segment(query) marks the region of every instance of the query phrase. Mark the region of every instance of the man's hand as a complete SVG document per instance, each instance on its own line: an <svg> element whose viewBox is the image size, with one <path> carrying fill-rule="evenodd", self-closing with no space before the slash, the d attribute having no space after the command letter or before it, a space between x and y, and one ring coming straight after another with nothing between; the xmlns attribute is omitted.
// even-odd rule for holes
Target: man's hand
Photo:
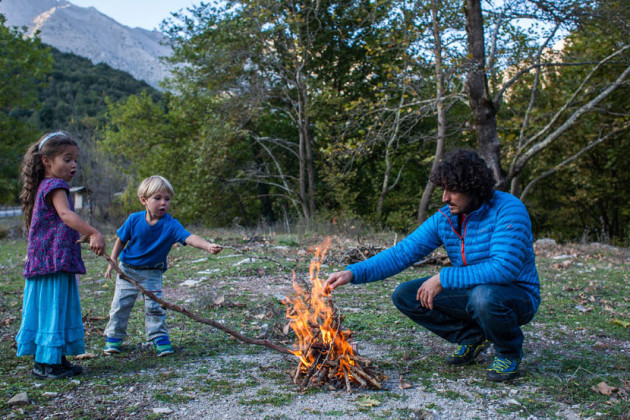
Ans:
<svg viewBox="0 0 630 420"><path fill-rule="evenodd" d="M440 282L440 277L439 273L424 282L418 290L417 293L417 300L420 301L421 305L426 308L433 309L433 301L434 297L438 295L443 289L443 288Z"/></svg>
<svg viewBox="0 0 630 420"><path fill-rule="evenodd" d="M353 275L351 271L347 270L345 271L335 272L330 275L323 285L325 293L330 293L339 286L349 283L353 280Z"/></svg>

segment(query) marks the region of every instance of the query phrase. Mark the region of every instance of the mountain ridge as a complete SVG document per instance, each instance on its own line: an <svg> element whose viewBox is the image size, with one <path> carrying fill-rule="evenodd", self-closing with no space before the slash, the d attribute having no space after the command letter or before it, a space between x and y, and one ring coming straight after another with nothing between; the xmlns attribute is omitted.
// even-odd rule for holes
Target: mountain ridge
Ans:
<svg viewBox="0 0 630 420"><path fill-rule="evenodd" d="M5 16L7 26L27 27L26 36L33 36L38 30L41 41L64 52L70 52L90 59L94 64L105 63L116 69L127 72L137 79L145 81L153 87L159 87L159 82L168 77L170 68L159 58L169 56L172 52L170 47L164 44L165 38L162 33L141 28L130 28L101 13L93 7L79 7L66 0L0 0L0 13Z"/></svg>

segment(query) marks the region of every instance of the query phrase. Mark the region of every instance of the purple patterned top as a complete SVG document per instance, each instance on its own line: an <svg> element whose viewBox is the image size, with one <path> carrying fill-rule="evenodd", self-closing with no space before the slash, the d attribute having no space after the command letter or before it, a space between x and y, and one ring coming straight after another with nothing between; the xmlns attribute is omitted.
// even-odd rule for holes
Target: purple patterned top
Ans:
<svg viewBox="0 0 630 420"><path fill-rule="evenodd" d="M65 224L57 213L52 203L48 203L46 199L51 192L58 189L64 189L68 195L70 209L74 211L74 207L67 184L64 180L56 178L46 178L40 183L35 201L28 240L27 259L24 271L24 277L28 278L40 275L51 274L55 272L64 272L84 274L86 270L81 257L81 246L77 242L80 236L78 232Z"/></svg>

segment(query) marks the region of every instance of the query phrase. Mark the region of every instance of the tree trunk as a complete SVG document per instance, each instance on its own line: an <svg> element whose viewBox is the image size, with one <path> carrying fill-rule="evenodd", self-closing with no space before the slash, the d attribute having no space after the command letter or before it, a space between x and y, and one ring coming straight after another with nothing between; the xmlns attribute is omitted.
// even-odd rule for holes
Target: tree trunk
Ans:
<svg viewBox="0 0 630 420"><path fill-rule="evenodd" d="M315 175L312 145L313 141L310 126L308 103L308 94L306 86L303 84L302 69L303 65L298 67L295 80L298 94L297 103L297 120L300 136L300 145L299 149L300 159L300 174L299 178L300 186L300 193L304 215L307 220L314 216L315 210Z"/></svg>
<svg viewBox="0 0 630 420"><path fill-rule="evenodd" d="M481 4L481 0L465 0L466 24L469 57L467 65L468 70L466 83L470 105L472 109L474 120L474 128L477 136L479 153L493 172L496 182L496 188L505 190L505 180L502 173L500 162L500 147L497 134L496 111L489 93L485 64L485 53L484 30Z"/></svg>
<svg viewBox="0 0 630 420"><path fill-rule="evenodd" d="M437 110L437 127L436 150L431 172L436 168L443 154L445 144L446 130L446 110L444 106L444 97L445 93L443 67L442 66L442 47L438 16L438 0L432 0L432 27L434 38L434 48L436 76ZM418 220L420 224L425 221L427 217L427 212L431 196L436 186L429 179L423 192L418 212Z"/></svg>

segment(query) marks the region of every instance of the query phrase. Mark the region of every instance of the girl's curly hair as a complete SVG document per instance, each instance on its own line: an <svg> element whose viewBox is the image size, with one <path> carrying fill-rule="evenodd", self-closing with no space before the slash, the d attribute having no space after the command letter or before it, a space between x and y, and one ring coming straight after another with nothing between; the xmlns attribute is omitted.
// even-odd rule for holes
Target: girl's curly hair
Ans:
<svg viewBox="0 0 630 420"><path fill-rule="evenodd" d="M475 202L479 205L489 200L493 196L495 181L492 172L484 161L474 150L464 149L456 149L448 154L437 166L431 174L430 179L432 183L441 188L466 194L472 197Z"/></svg>
<svg viewBox="0 0 630 420"><path fill-rule="evenodd" d="M38 142L31 144L24 156L20 176L21 192L19 196L23 213L24 225L27 231L30 229L35 200L39 185L44 178L45 174L45 168L41 158L45 156L53 157L64 151L66 146L73 146L78 147L78 143L64 132L55 132L47 135L43 135ZM43 144L41 141L48 137Z"/></svg>

